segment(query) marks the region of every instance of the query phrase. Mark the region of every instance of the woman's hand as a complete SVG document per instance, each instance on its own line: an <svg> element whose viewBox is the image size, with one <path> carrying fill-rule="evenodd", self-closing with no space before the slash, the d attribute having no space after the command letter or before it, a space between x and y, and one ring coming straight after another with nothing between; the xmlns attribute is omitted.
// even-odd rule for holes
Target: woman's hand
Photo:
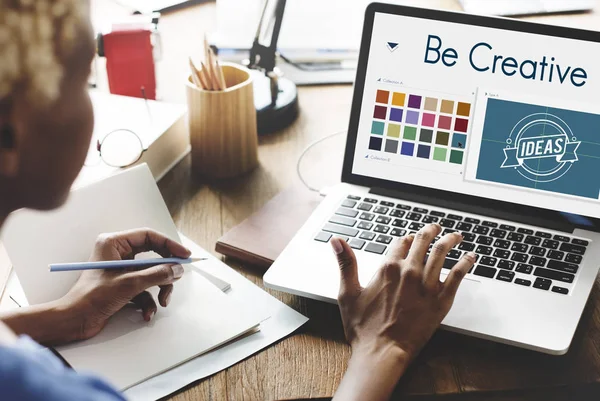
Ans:
<svg viewBox="0 0 600 401"><path fill-rule="evenodd" d="M109 318L131 301L141 309L145 321L149 321L157 310L156 302L147 289L156 286L160 287L158 302L165 308L169 303L173 289L173 283L183 276L184 270L181 265L160 265L141 270L92 270L83 272L68 294L56 301L10 311L0 318L16 333L29 335L38 342L49 345L58 345L89 338L99 333L107 323ZM188 258L191 253L187 248L148 228L101 235L96 243L90 261L133 259L136 254L152 250L164 257L173 257Z"/></svg>
<svg viewBox="0 0 600 401"><path fill-rule="evenodd" d="M338 300L346 337L352 347L353 352L348 371L336 395L336 399L388 399L396 383L411 361L429 340L451 308L456 293L463 278L476 261L475 254L467 253L450 271L444 283L439 280L444 261L449 251L463 240L459 233L445 235L433 245L429 258L424 263L430 244L441 231L440 225L427 225L415 235L400 238L391 245L384 263L366 288L362 288L359 282L355 255L347 243L333 238L331 242L339 263L341 278Z"/></svg>
<svg viewBox="0 0 600 401"><path fill-rule="evenodd" d="M79 279L63 300L79 318L81 322L78 339L86 339L92 337L102 330L109 318L131 301L142 311L144 320L150 321L157 311L157 304L147 289L156 286L160 287L158 301L162 307L168 307L173 289L173 283L182 277L184 270L181 265L159 265L141 270L120 271L116 270L89 270L82 273ZM188 258L191 252L182 245L152 230L146 229L140 229L117 233L100 235L96 243L89 261L132 259L139 253L153 251L164 257L173 257Z"/></svg>

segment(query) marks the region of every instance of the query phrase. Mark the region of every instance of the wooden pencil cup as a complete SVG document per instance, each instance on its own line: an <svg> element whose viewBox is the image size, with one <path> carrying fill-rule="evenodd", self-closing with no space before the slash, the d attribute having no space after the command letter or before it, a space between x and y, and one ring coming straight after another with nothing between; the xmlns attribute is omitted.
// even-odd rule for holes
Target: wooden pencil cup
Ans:
<svg viewBox="0 0 600 401"><path fill-rule="evenodd" d="M211 178L228 178L238 176L250 171L258 165L258 146L256 112L254 102L252 79L249 71L244 67L231 63L221 63L227 88L222 91L209 91L199 88L194 84L189 75L186 85L192 160L192 169L195 174Z"/></svg>

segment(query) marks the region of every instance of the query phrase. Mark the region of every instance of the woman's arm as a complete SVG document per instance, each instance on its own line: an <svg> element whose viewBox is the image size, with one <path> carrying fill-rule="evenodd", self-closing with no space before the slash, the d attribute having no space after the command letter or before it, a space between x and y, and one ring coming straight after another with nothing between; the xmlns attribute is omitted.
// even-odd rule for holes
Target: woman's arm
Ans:
<svg viewBox="0 0 600 401"><path fill-rule="evenodd" d="M160 265L141 270L109 271L102 270L85 271L67 295L57 301L18 309L0 315L0 319L16 334L26 334L36 341L46 345L58 345L89 338L99 333L106 324L109 318L130 302L136 304L142 312L144 319L149 322L158 309L157 304L147 289L156 286L160 287L158 303L165 308L169 303L173 289L173 283L183 276L184 270L181 265ZM159 253L163 257L176 257L187 258L191 254L189 250L181 245L154 231L147 229L140 229L104 235L98 239L90 259L92 261L131 259L138 253L152 251Z"/></svg>
<svg viewBox="0 0 600 401"><path fill-rule="evenodd" d="M475 253L467 253L450 271L444 283L439 280L444 261L449 251L463 240L459 233L445 235L432 246L429 258L424 262L431 243L441 232L441 227L436 224L423 227L416 235L401 238L390 245L386 259L373 279L366 288L361 287L358 278L358 271L356 258L350 246L345 241L335 238L330 241L339 263L341 280L338 300L346 337L353 348L347 371L335 396L334 400L387 400L409 364L429 340L451 308L457 290L463 278L475 262Z"/></svg>

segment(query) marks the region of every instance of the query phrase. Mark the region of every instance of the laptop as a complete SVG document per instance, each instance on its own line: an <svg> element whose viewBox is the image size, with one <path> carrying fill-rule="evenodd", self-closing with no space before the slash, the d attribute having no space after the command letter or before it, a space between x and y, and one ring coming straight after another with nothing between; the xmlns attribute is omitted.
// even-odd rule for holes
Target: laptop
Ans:
<svg viewBox="0 0 600 401"><path fill-rule="evenodd" d="M464 252L475 251L479 259L461 284L452 309L441 325L445 329L551 354L566 354L597 275L600 256L600 97L599 33L475 15L374 3L367 7L346 144L341 183L329 189L326 197L263 277L267 287L335 304L339 286L339 270L328 240L337 235L348 241L358 257L360 283L366 286L382 262L392 240L438 222L446 233L459 231L465 239L445 260L441 281Z"/></svg>
<svg viewBox="0 0 600 401"><path fill-rule="evenodd" d="M580 12L592 10L596 5L596 0L514 0L510 1L504 0L459 0L465 12L476 14L480 14L506 16L547 14L576 12Z"/></svg>

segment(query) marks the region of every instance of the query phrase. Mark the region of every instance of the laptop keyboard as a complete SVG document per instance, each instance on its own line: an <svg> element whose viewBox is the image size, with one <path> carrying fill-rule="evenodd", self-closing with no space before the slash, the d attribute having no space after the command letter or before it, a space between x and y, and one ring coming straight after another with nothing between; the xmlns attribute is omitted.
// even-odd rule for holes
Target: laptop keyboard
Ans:
<svg viewBox="0 0 600 401"><path fill-rule="evenodd" d="M450 252L444 263L444 269L451 269L465 252L474 251L479 259L469 273L481 277L552 292L567 295L573 284L589 241L562 234L558 234L517 225L493 221L458 213L452 213L367 197L349 195L314 237L316 241L327 243L333 236L343 238L354 250L383 255L394 238L415 233L425 225L431 223L438 223L443 229L441 235L454 232L460 232L465 240Z"/></svg>

